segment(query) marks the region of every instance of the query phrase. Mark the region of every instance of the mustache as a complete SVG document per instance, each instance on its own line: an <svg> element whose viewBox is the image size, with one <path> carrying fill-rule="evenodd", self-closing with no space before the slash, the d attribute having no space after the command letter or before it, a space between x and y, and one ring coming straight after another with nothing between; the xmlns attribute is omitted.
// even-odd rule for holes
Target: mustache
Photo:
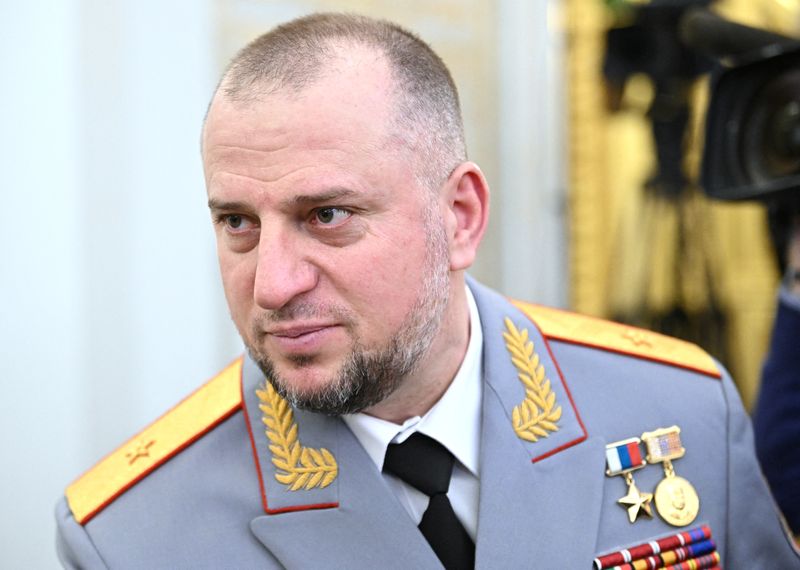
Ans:
<svg viewBox="0 0 800 570"><path fill-rule="evenodd" d="M265 311L257 316L254 322L255 328L264 329L266 325L305 319L330 319L345 325L351 324L354 320L352 312L344 305L333 303L322 303L301 301L289 304L276 310Z"/></svg>

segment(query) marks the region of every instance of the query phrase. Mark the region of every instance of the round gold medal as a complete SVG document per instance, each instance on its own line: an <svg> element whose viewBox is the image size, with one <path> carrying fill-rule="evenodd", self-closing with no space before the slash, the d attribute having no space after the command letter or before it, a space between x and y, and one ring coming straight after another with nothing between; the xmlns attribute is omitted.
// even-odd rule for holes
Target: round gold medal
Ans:
<svg viewBox="0 0 800 570"><path fill-rule="evenodd" d="M694 488L687 480L677 476L664 478L657 486L654 495L657 512L665 521L674 526L681 527L691 524L695 519L699 511L699 498Z"/></svg>

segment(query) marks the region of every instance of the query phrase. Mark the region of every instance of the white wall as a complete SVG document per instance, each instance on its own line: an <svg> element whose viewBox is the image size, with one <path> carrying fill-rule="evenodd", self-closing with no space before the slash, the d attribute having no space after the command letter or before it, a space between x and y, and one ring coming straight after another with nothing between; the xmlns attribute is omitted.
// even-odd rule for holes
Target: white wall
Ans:
<svg viewBox="0 0 800 570"><path fill-rule="evenodd" d="M228 362L241 350L224 306L205 201L198 146L200 124L218 71L218 36L212 0L110 2L99 0L0 2L0 214L0 268L0 506L0 568L55 568L53 506L68 482ZM505 253L502 280L509 293L564 303L561 218L560 115L558 79L557 34L544 26L549 3L501 1L501 61L498 76L504 85L500 111L504 162L501 184L514 189L494 214L503 217ZM539 267L521 264L534 250ZM528 219L547 220L531 226Z"/></svg>
<svg viewBox="0 0 800 570"><path fill-rule="evenodd" d="M80 320L80 280L77 219L78 193L75 135L75 52L68 47L73 38L69 27L76 21L68 3L52 6L6 3L0 5L0 21L4 22L0 43L2 89L0 94L0 242L2 249L0 276L0 440L0 502L4 510L0 522L0 560L8 568L53 567L53 557L43 539L46 532L52 533L52 504L60 486L58 479L77 471L82 453L80 426L72 417L82 406L81 395L73 384L80 359L80 336L74 325Z"/></svg>
<svg viewBox="0 0 800 570"><path fill-rule="evenodd" d="M61 1L2 2L1 15L0 165L2 272L0 279L0 385L0 505L0 568L55 568L53 505L71 479L160 413L237 354L239 350L220 291L199 158L199 128L216 75L210 3L195 0L120 2Z"/></svg>
<svg viewBox="0 0 800 570"><path fill-rule="evenodd" d="M497 32L499 43L498 77L500 89L499 113L500 153L500 176L498 182L503 192L503 200L495 203L493 216L500 216L502 263L502 280L499 286L506 295L554 306L566 306L568 297L566 228L566 192L564 114L566 110L563 66L565 61L558 0L536 1L505 0L498 3L500 28Z"/></svg>

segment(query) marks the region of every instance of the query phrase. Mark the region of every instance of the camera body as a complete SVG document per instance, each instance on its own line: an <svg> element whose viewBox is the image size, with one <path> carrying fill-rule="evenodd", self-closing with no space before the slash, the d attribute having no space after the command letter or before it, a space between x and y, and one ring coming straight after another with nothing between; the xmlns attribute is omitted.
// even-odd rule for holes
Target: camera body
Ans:
<svg viewBox="0 0 800 570"><path fill-rule="evenodd" d="M768 45L739 59L732 67L722 69L713 79L711 100L708 106L701 183L709 197L724 200L736 200L795 201L794 194L800 195L800 42L795 46L786 43Z"/></svg>

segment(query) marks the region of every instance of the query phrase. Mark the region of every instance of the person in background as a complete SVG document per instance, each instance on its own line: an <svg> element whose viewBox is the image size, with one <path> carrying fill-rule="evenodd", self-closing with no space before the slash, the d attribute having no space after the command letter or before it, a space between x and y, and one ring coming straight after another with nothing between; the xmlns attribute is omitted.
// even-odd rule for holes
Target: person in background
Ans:
<svg viewBox="0 0 800 570"><path fill-rule="evenodd" d="M800 537L800 215L797 215L790 229L785 259L785 277L779 294L778 307L768 355L763 367L761 387L753 419L758 457L776 500L794 534Z"/></svg>

